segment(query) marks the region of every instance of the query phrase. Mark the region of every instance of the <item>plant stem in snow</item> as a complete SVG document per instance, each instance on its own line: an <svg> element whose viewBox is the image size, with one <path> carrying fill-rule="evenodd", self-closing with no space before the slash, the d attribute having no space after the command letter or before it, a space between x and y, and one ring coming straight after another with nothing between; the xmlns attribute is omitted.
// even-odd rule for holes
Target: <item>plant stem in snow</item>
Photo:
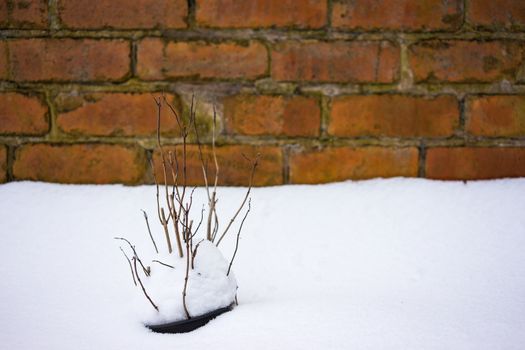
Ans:
<svg viewBox="0 0 525 350"><path fill-rule="evenodd" d="M251 209L251 197L248 202L248 209L245 214L241 222L237 235L236 243L234 252L228 268L227 274L225 275L229 276L233 262L237 252L239 244L240 236L242 229L244 223Z"/></svg>
<svg viewBox="0 0 525 350"><path fill-rule="evenodd" d="M255 161L253 162L249 185L248 189L242 203L241 204L239 208L230 221L228 225L220 237L216 244L217 248L218 247L220 243L225 236L231 226L235 220L236 218L243 208L246 202L247 201L252 188L253 180L256 168L258 164L259 153L256 157Z"/></svg>
<svg viewBox="0 0 525 350"><path fill-rule="evenodd" d="M167 267L169 267L173 269L175 268L174 266L167 264L157 260L152 260L152 262L154 262L158 263Z"/></svg>
<svg viewBox="0 0 525 350"><path fill-rule="evenodd" d="M147 213L143 210L142 209L147 226L148 232L154 246L155 250L158 255L159 252L157 246L152 235L148 219Z"/></svg>
<svg viewBox="0 0 525 350"><path fill-rule="evenodd" d="M122 248L123 247L119 247L120 251L121 250L125 257L128 262L132 275L133 281L135 286L137 286L137 282L136 281L135 276L132 265L130 260Z"/></svg>
<svg viewBox="0 0 525 350"><path fill-rule="evenodd" d="M139 283L141 287L143 292L148 300L154 308L158 311L159 311L158 307L157 306L152 300L147 293L143 284L142 283L142 282L137 271L137 267L136 263L137 259L136 257L133 257L134 263L134 267L136 276Z"/></svg>

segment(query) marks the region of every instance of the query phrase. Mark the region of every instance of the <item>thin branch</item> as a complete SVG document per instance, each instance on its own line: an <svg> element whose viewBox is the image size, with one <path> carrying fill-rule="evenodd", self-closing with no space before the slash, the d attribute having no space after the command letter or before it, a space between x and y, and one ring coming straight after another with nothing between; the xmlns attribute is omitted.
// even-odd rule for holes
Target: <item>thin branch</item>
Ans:
<svg viewBox="0 0 525 350"><path fill-rule="evenodd" d="M175 269L175 267L171 265L164 263L158 260L152 260L152 262L155 262L165 266L169 267L173 269Z"/></svg>
<svg viewBox="0 0 525 350"><path fill-rule="evenodd" d="M154 246L155 250L158 255L159 252L156 243L152 235L148 219L147 213L143 210L142 209L147 226L147 230L148 228L149 235Z"/></svg>
<svg viewBox="0 0 525 350"><path fill-rule="evenodd" d="M129 240L126 239L121 237L114 237L114 239L119 240L125 241L130 247L132 250L134 254L134 257L136 257L140 264L146 276L148 276L150 275L150 271L149 267L147 268L144 266L136 251L135 246L130 243Z"/></svg>
<svg viewBox="0 0 525 350"><path fill-rule="evenodd" d="M224 231L223 232L216 244L217 248L218 247L220 243L225 236L231 226L243 208L250 194L252 188L253 180L256 168L258 164L259 155L258 153L254 162L253 162L251 174L249 184L249 186L245 196L239 208L230 221L228 225Z"/></svg>
<svg viewBox="0 0 525 350"><path fill-rule="evenodd" d="M228 268L227 275L228 276L229 276L233 262L237 252L239 244L240 236L242 229L244 223L251 209L251 197L250 200L248 202L248 209L245 214L241 222L237 235L236 243L234 252Z"/></svg>
<svg viewBox="0 0 525 350"><path fill-rule="evenodd" d="M158 311L159 311L159 309L155 303L152 300L147 293L145 288L138 274L137 269L137 264L136 266L137 258L135 257L133 257L135 273L139 283L141 287L144 294L154 308Z"/></svg>
<svg viewBox="0 0 525 350"><path fill-rule="evenodd" d="M119 248L122 252L128 262L131 272L133 279L134 285L137 286L137 282L136 281L135 276L132 265L130 260L122 248L123 247L119 247Z"/></svg>

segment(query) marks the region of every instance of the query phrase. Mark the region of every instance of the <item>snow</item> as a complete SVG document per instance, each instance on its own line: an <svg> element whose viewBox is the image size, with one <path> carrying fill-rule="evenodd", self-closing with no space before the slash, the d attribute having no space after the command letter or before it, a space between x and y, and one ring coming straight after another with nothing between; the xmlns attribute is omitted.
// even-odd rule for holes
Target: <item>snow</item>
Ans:
<svg viewBox="0 0 525 350"><path fill-rule="evenodd" d="M478 182L440 182L417 179L387 179L313 186L289 186L254 189L251 212L245 223L238 253L233 266L238 284L239 306L192 333L172 335L152 333L143 326L133 304L136 293L128 266L113 236L124 236L140 247L151 245L140 208L155 214L154 188L150 186L135 187L113 186L76 186L22 182L0 185L0 347L4 349L205 349L432 349L523 349L525 339L525 179ZM220 188L218 213L229 218L242 198L243 188ZM226 261L233 252L235 234L221 244ZM162 229L151 220L153 234L162 238ZM204 204L205 194L197 189L195 201Z"/></svg>
<svg viewBox="0 0 525 350"><path fill-rule="evenodd" d="M186 267L186 259L174 254L162 253L156 254L153 247L149 259L144 259L144 264L154 259L174 267L172 268L153 263L147 264L151 269L150 278L140 277L148 294L160 309L158 313L147 300L139 286L134 288L136 296L135 307L140 320L144 323L150 325L161 324L186 319L182 299ZM218 248L208 240L200 241L194 263L194 270L190 269L187 290L187 304L189 313L193 317L231 305L234 301L237 290L237 284L233 271L227 276L229 263L223 256ZM139 256L143 260L142 249ZM131 272L129 272L130 281L132 280ZM161 249L165 247L161 244Z"/></svg>

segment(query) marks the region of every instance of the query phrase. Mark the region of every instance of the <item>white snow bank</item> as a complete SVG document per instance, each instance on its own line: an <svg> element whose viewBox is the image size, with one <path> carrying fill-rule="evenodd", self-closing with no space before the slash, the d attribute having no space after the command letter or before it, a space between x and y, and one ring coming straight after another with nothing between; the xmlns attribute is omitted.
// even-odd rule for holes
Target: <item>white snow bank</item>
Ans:
<svg viewBox="0 0 525 350"><path fill-rule="evenodd" d="M154 187L90 186L67 186L33 183L12 183L0 186L0 345L5 349L260 349L522 349L525 339L525 179L484 182L436 182L414 179L389 179L315 186L289 186L253 190L252 211L245 224L239 252L233 267L239 286L239 306L192 333L176 335L154 334L144 328L131 303L135 291L127 263L113 240L113 236L126 236L140 248L151 244L140 209L155 213ZM227 217L235 210L244 192L241 188L220 189L219 209ZM223 245L226 261L232 256L234 233ZM197 191L195 202L204 203L205 193ZM152 226L153 233L161 236L160 226Z"/></svg>
<svg viewBox="0 0 525 350"><path fill-rule="evenodd" d="M140 277L149 296L159 308L158 313L145 297L140 286L129 285L134 288L136 297L135 306L140 319L146 324L154 325L186 319L182 297L186 268L186 258L180 258L176 253L170 254L154 254L154 251L149 254L150 259L144 259L146 255L142 255L146 247L141 247L140 254L141 259L152 269L150 277ZM187 290L187 305L189 314L193 317L231 305L234 301L237 290L237 284L233 272L227 275L229 262L225 260L219 249L211 242L205 240L199 243L198 250L194 260L194 269L190 269ZM154 259L169 265L173 268L150 262ZM162 252L164 242L157 239ZM132 279L131 271L128 278Z"/></svg>

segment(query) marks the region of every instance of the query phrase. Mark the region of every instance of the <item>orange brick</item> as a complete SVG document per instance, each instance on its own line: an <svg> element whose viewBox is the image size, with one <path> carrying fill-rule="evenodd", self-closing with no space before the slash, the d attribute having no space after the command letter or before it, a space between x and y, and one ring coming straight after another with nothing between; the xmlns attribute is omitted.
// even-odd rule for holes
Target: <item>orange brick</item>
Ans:
<svg viewBox="0 0 525 350"><path fill-rule="evenodd" d="M268 61L266 48L258 42L250 42L247 46L234 43L222 43L214 44L202 42L173 42L165 43L158 39L147 38L141 41L138 48L138 60L137 69L139 77L146 80L157 80L188 77L207 78L242 79L254 79L264 75L267 70Z"/></svg>
<svg viewBox="0 0 525 350"><path fill-rule="evenodd" d="M276 147L241 145L228 145L215 148L219 166L219 184L223 185L244 186L248 185L251 172L251 163L244 156L254 160L258 152L261 155L254 179L253 186L259 186L278 185L283 183L283 162L281 149ZM197 145L187 145L187 177L188 185L203 185L204 181L198 149ZM215 174L215 170L210 146L203 146L203 157L207 165L208 171L209 183L213 182ZM160 152L156 150L153 156L158 182L162 184L164 180ZM179 163L179 168L182 168L183 160L182 146L170 147L164 147L165 155L167 159L169 152L176 152ZM184 179L182 169L179 178L179 184L182 184ZM173 178L169 173L168 178L171 184Z"/></svg>
<svg viewBox="0 0 525 350"><path fill-rule="evenodd" d="M254 135L299 136L315 136L319 134L320 126L320 105L317 99L298 96L287 97L279 96L267 96L239 95L226 98L224 102L224 116L227 131L235 134Z"/></svg>
<svg viewBox="0 0 525 350"><path fill-rule="evenodd" d="M337 28L370 30L381 29L402 30L407 31L430 30L454 30L461 26L462 20L462 1L456 0L446 1L436 0L355 0L353 1L335 1L333 5L333 11L332 22L333 26Z"/></svg>
<svg viewBox="0 0 525 350"><path fill-rule="evenodd" d="M443 137L452 135L459 122L459 104L454 96L441 96L434 98L426 98L398 95L369 95L367 96L348 96L335 98L332 103L332 109L328 133L337 136L355 137L362 136L416 137Z"/></svg>
<svg viewBox="0 0 525 350"><path fill-rule="evenodd" d="M199 26L227 28L276 27L319 28L324 26L326 22L327 12L327 2L314 0L301 1L291 0L208 0L197 2L196 13L196 20Z"/></svg>
<svg viewBox="0 0 525 350"><path fill-rule="evenodd" d="M125 40L57 39L16 39L8 42L11 71L11 79L18 81L78 81L82 82L112 80L121 80L128 75L130 66L130 44Z"/></svg>
<svg viewBox="0 0 525 350"><path fill-rule="evenodd" d="M59 145L45 144L30 144L19 147L16 151L13 172L14 178L21 180L28 180L65 183L88 184L86 183L101 184L117 183L134 184L142 182L146 164L146 158L144 149L134 146L91 144Z"/></svg>
<svg viewBox="0 0 525 350"><path fill-rule="evenodd" d="M0 93L0 134L14 134L37 135L45 134L49 130L48 109L37 97L31 97L17 93Z"/></svg>
<svg viewBox="0 0 525 350"><path fill-rule="evenodd" d="M470 0L468 8L468 19L474 26L487 27L492 27L495 29L503 29L507 28L514 29L525 29L525 2L522 0L500 0L496 1L482 0Z"/></svg>
<svg viewBox="0 0 525 350"><path fill-rule="evenodd" d="M67 109L69 103L73 105L72 109L59 114L57 118L57 124L61 130L67 133L78 135L119 136L150 136L156 134L157 124L157 107L152 94L148 93L141 94L119 93L97 93L89 94L59 96L62 105ZM166 106L162 106L161 111L161 129L163 134L172 136L179 135L179 129L175 118ZM179 102L174 95L166 95L168 102L178 110L179 117L181 115Z"/></svg>
<svg viewBox="0 0 525 350"><path fill-rule="evenodd" d="M4 145L0 145L0 183L2 183L6 181L7 177L7 149Z"/></svg>
<svg viewBox="0 0 525 350"><path fill-rule="evenodd" d="M83 0L70 0L66 1L62 1L59 11L60 18L66 28L109 28L132 29L163 28L182 28L186 27L187 5L187 0L135 0L131 1L125 0L97 1Z"/></svg>
<svg viewBox="0 0 525 350"><path fill-rule="evenodd" d="M416 43L410 47L410 64L414 74L415 80L419 82L423 81L436 82L440 81L457 82L486 82L497 81L502 79L515 80L519 71L520 66L524 63L525 53L525 42L513 41L491 41L483 42L454 40L448 41L429 40Z"/></svg>
<svg viewBox="0 0 525 350"><path fill-rule="evenodd" d="M510 177L521 177L525 176L525 148L431 148L427 150L426 161L426 176L433 179L454 180L464 180L487 179Z"/></svg>
<svg viewBox="0 0 525 350"><path fill-rule="evenodd" d="M349 42L338 41L334 42L309 42L305 43L295 42L286 42L278 44L272 52L272 76L275 80L290 81L349 82L370 82L389 83L397 80L399 72L399 48L388 42L369 42L357 41Z"/></svg>
<svg viewBox="0 0 525 350"><path fill-rule="evenodd" d="M480 97L472 97L467 100L467 110L466 127L467 131L475 135L486 136L525 136L525 96L484 96Z"/></svg>
<svg viewBox="0 0 525 350"><path fill-rule="evenodd" d="M290 155L290 183L307 184L323 183L353 179L366 179L378 177L393 177L400 176L415 177L418 173L418 150L414 148L395 148L369 147L355 148L340 147L318 150L310 150L299 152L295 152Z"/></svg>
<svg viewBox="0 0 525 350"><path fill-rule="evenodd" d="M4 28L11 27L9 28L45 29L48 24L48 9L47 0L10 0L12 1L4 0L0 0L0 28Z"/></svg>

